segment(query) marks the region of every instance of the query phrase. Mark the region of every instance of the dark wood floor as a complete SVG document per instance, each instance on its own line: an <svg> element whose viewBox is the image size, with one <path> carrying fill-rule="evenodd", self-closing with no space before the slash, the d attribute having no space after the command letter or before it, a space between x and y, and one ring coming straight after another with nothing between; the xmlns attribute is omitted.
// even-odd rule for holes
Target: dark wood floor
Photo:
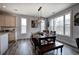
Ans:
<svg viewBox="0 0 79 59"><path fill-rule="evenodd" d="M30 40L26 39L26 41L24 38L23 40L19 40L12 45L6 52L5 54L8 55L30 55L35 54L33 52L33 48L31 44Z"/></svg>
<svg viewBox="0 0 79 59"><path fill-rule="evenodd" d="M5 55L35 55L36 54L31 43L30 39L22 39L20 40L19 40L12 45L6 52ZM65 55L78 55L79 53L77 52L73 49L71 48L74 48L69 46L65 44L64 43L63 52L62 54ZM59 52L55 51L51 51L44 54L47 55L55 55L53 54L57 55L56 54L60 55L60 50L57 51Z"/></svg>

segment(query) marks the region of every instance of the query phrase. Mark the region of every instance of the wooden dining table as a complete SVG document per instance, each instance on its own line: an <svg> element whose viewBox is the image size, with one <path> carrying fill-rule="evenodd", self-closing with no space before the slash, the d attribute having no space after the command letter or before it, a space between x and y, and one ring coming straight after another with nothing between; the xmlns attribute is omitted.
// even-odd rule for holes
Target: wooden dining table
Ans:
<svg viewBox="0 0 79 59"><path fill-rule="evenodd" d="M41 41L43 40L49 42L49 40L48 40L49 38L51 42L52 40L53 44L56 40L56 36L40 36L38 39L38 40L41 46Z"/></svg>
<svg viewBox="0 0 79 59"><path fill-rule="evenodd" d="M56 50L60 49L61 54L62 56L62 49L64 45L61 43L57 41L56 40L56 36L52 36L44 37L46 36L42 36L38 38L41 48L40 47L40 52L43 53L47 51L47 52L52 50ZM42 44L41 41L42 40L46 40L47 42L47 39L51 39L55 42Z"/></svg>

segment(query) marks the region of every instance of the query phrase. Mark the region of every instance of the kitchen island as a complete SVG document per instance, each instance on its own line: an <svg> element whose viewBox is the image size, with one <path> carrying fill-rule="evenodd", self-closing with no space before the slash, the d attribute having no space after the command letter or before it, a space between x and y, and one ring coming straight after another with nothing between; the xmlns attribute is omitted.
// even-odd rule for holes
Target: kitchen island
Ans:
<svg viewBox="0 0 79 59"><path fill-rule="evenodd" d="M0 33L0 54L1 56L4 52L5 54L5 52L8 48L8 33Z"/></svg>

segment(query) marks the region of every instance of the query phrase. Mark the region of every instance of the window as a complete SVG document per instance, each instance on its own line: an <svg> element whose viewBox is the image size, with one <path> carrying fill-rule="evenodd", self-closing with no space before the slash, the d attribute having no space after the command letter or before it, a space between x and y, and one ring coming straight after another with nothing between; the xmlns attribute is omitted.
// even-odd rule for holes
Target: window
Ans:
<svg viewBox="0 0 79 59"><path fill-rule="evenodd" d="M69 13L65 15L65 35L70 36L70 13Z"/></svg>
<svg viewBox="0 0 79 59"><path fill-rule="evenodd" d="M27 23L26 25L27 19L25 18L21 18L21 32L22 34L26 33L26 31Z"/></svg>
<svg viewBox="0 0 79 59"><path fill-rule="evenodd" d="M63 23L64 19L64 18L65 17L61 16L59 17L58 17L54 19L55 23L55 30L57 34L59 34L63 35L64 33L62 32L64 32L63 28L64 22Z"/></svg>
<svg viewBox="0 0 79 59"><path fill-rule="evenodd" d="M44 29L45 31L45 20L41 20L41 31L42 33Z"/></svg>
<svg viewBox="0 0 79 59"><path fill-rule="evenodd" d="M70 36L70 21L71 13L67 13L67 14L61 16L50 20L50 31L51 29L56 31L57 34L63 35Z"/></svg>
<svg viewBox="0 0 79 59"><path fill-rule="evenodd" d="M53 24L54 20L55 19L51 19L50 22L50 30L52 30L53 32L54 28L54 22Z"/></svg>

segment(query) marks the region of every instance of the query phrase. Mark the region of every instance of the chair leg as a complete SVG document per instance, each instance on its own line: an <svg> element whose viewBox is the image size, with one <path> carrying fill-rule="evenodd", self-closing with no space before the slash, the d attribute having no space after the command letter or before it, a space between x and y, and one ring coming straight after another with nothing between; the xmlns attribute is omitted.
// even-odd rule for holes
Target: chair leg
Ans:
<svg viewBox="0 0 79 59"><path fill-rule="evenodd" d="M57 50L57 56L58 54L58 48Z"/></svg>
<svg viewBox="0 0 79 59"><path fill-rule="evenodd" d="M57 56L58 54L58 49L54 50L57 52L55 52Z"/></svg>
<svg viewBox="0 0 79 59"><path fill-rule="evenodd" d="M53 55L55 55L55 50L53 50Z"/></svg>

